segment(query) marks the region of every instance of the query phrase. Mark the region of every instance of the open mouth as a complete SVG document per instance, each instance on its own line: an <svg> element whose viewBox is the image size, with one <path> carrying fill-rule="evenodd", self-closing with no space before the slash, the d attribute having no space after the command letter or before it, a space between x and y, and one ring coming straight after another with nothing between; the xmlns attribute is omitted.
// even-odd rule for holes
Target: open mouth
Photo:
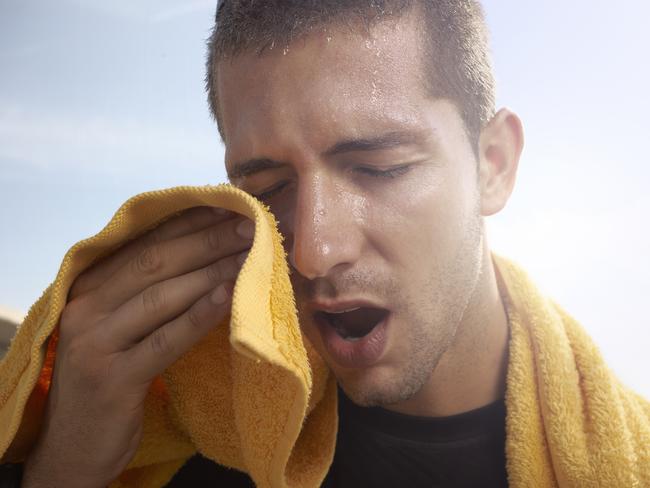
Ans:
<svg viewBox="0 0 650 488"><path fill-rule="evenodd" d="M354 342L359 340L366 336L380 323L386 318L389 313L386 309L367 307L358 307L353 309L337 312L331 312L319 311L315 313L315 318L318 323L328 326L335 330L340 337L350 342Z"/></svg>

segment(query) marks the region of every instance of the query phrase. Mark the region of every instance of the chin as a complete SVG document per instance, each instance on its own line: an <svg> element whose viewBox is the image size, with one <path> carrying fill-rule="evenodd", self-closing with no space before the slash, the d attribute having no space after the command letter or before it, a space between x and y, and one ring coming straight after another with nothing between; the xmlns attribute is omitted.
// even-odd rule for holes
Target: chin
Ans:
<svg viewBox="0 0 650 488"><path fill-rule="evenodd" d="M422 389L429 379L439 356L435 352L414 347L410 348L402 344L398 351L392 350L395 346L389 344L387 348L391 352L374 364L364 367L346 367L329 357L316 326L312 321L305 320L301 325L304 333L314 349L320 355L336 378L338 384L348 398L358 405L365 407L396 405L412 398ZM418 343L436 342L416 336ZM395 358L410 358L409 362Z"/></svg>
<svg viewBox="0 0 650 488"><path fill-rule="evenodd" d="M378 406L387 404L400 396L393 385L397 383L394 378L396 374L393 367L381 363L362 368L345 368L329 357L318 333L314 327L306 328L303 323L303 330L312 346L317 353L324 361L336 379L339 386L354 403L361 406Z"/></svg>
<svg viewBox="0 0 650 488"><path fill-rule="evenodd" d="M426 382L426 378L413 378L406 374L397 372L386 366L377 366L366 370L359 370L355 371L347 370L342 371L332 368L334 374L340 387L351 400L356 404L363 407L383 407L398 404L410 399L417 394Z"/></svg>

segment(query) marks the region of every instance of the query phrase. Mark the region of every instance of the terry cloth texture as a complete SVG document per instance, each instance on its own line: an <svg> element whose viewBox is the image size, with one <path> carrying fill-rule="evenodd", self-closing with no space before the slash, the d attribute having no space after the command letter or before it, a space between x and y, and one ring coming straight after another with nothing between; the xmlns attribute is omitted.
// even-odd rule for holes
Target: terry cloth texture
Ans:
<svg viewBox="0 0 650 488"><path fill-rule="evenodd" d="M182 187L142 194L127 201L98 235L74 245L66 255L55 280L29 312L0 367L0 455L5 462L23 460L37 436L55 357L56 327L70 287L76 276L98 259L183 209L203 205L224 207L252 218L256 225L254 244L235 284L231 320L214 330L153 383L145 404L144 437L132 462L112 487L162 487L195 451L218 463L247 472L259 487L319 487L332 460L337 426L337 397L335 382L320 358L300 336L284 252L272 217L256 199L228 185L214 187ZM495 256L499 285L510 320L510 342L506 400L506 452L509 483L511 487L650 487L650 403L621 384L607 367L592 341L575 321L537 290L522 270L510 262Z"/></svg>
<svg viewBox="0 0 650 488"><path fill-rule="evenodd" d="M595 344L578 323L555 303L542 295L523 270L507 260L494 256L500 282L499 287L510 321L510 347L506 394L506 454L509 485L513 487L650 487L650 402L623 385L607 366Z"/></svg>
<svg viewBox="0 0 650 488"><path fill-rule="evenodd" d="M318 486L326 474L333 455L337 425L336 408L336 385L319 357L303 342L299 328L283 246L272 215L253 197L229 185L199 187L181 187L137 195L124 204L100 233L73 246L66 254L55 281L31 309L0 366L0 455L6 461L23 459L35 441L50 381L55 354L56 328L69 290L75 278L95 261L182 210L198 206L222 207L247 216L255 221L255 235L252 247L235 284L230 318L209 334L153 383L146 400L142 442L128 469L110 487L162 487L196 451L217 462L247 472L260 487L301 487Z"/></svg>

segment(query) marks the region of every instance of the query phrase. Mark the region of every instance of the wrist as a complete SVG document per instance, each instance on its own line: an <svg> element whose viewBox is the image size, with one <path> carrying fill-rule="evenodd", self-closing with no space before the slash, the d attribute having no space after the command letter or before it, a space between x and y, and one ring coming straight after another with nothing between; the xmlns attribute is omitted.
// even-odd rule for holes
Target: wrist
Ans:
<svg viewBox="0 0 650 488"><path fill-rule="evenodd" d="M58 488L62 487L71 488L83 487L88 488L100 485L90 483L80 480L75 477L75 473L63 471L61 466L56 466L50 462L46 462L34 456L30 456L24 461L22 473L22 484L18 485L22 488Z"/></svg>

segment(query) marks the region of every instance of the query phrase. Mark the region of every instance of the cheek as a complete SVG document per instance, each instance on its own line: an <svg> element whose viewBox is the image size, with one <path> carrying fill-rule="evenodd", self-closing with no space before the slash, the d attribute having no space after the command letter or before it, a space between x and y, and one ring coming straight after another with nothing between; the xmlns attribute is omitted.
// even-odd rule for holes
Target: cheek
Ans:
<svg viewBox="0 0 650 488"><path fill-rule="evenodd" d="M390 268L390 272L407 288L421 286L433 276L442 276L446 266L455 259L467 231L467 224L475 203L475 194L462 176L451 172L433 172L426 175L419 175L393 193L380 204L375 203L370 214L372 223L368 228L370 242Z"/></svg>
<svg viewBox="0 0 650 488"><path fill-rule="evenodd" d="M369 240L372 246L389 262L398 264L412 271L413 263L426 259L435 248L441 233L450 219L451 207L448 200L449 198L444 179L436 175L414 175L397 188L384 194L380 202L375 199L370 207L369 218L372 223L368 226Z"/></svg>

